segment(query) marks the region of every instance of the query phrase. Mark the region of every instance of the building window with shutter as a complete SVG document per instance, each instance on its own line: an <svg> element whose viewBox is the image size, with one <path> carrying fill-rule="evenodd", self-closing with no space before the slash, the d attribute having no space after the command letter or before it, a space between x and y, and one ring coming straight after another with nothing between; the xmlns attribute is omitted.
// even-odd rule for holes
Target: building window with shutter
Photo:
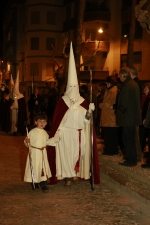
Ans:
<svg viewBox="0 0 150 225"><path fill-rule="evenodd" d="M39 76L39 63L30 63L30 76Z"/></svg>
<svg viewBox="0 0 150 225"><path fill-rule="evenodd" d="M53 50L53 46L55 49L55 38L53 38L47 37L46 40L46 50Z"/></svg>
<svg viewBox="0 0 150 225"><path fill-rule="evenodd" d="M47 15L47 24L55 25L56 23L56 13L54 12L49 12L48 10Z"/></svg>
<svg viewBox="0 0 150 225"><path fill-rule="evenodd" d="M31 48L29 49L34 50L39 50L39 38L37 37L33 37L35 38L31 38Z"/></svg>
<svg viewBox="0 0 150 225"><path fill-rule="evenodd" d="M40 12L38 11L33 11L35 12L31 12L31 24L40 24Z"/></svg>
<svg viewBox="0 0 150 225"><path fill-rule="evenodd" d="M54 73L54 69L55 65L52 63L46 63L46 76L51 76L52 77Z"/></svg>
<svg viewBox="0 0 150 225"><path fill-rule="evenodd" d="M97 37L96 38L97 34L96 30L90 29L92 30L88 29L90 30L86 30L85 33L85 41L94 41L98 38Z"/></svg>
<svg viewBox="0 0 150 225"><path fill-rule="evenodd" d="M66 21L67 21L71 19L72 12L71 8L71 4L70 4L66 6Z"/></svg>

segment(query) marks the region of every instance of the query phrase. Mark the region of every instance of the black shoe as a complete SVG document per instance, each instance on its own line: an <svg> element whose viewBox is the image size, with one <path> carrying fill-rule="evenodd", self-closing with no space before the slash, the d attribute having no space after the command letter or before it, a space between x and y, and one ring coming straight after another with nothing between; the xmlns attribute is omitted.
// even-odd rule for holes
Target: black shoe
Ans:
<svg viewBox="0 0 150 225"><path fill-rule="evenodd" d="M47 186L43 186L42 189L44 192L49 191L48 187Z"/></svg>
<svg viewBox="0 0 150 225"><path fill-rule="evenodd" d="M38 183L34 183L34 187L32 183L31 182L31 186L32 190L39 189L39 187Z"/></svg>
<svg viewBox="0 0 150 225"><path fill-rule="evenodd" d="M39 184L37 183L35 183L35 189L39 189Z"/></svg>
<svg viewBox="0 0 150 225"><path fill-rule="evenodd" d="M120 165L130 167L136 166L137 165L136 161L135 163L127 162L129 161L125 161L123 162L119 162Z"/></svg>
<svg viewBox="0 0 150 225"><path fill-rule="evenodd" d="M141 167L144 168L150 168L150 164L142 164Z"/></svg>

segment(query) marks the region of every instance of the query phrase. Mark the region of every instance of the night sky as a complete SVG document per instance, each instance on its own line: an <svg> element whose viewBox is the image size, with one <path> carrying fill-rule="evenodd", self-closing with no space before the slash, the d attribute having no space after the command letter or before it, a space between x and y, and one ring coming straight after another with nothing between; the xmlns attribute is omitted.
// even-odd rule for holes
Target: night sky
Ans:
<svg viewBox="0 0 150 225"><path fill-rule="evenodd" d="M10 0L4 0L6 1L2 0L1 0L0 7L0 39L2 39L2 30L3 18L3 14L7 5L9 1Z"/></svg>
<svg viewBox="0 0 150 225"><path fill-rule="evenodd" d="M2 54L2 50L3 46L2 48L3 33L3 14L7 5L9 1L10 0L4 0L6 1L2 0L1 0L0 7L0 44L1 42L0 47L0 58L2 58L3 52Z"/></svg>

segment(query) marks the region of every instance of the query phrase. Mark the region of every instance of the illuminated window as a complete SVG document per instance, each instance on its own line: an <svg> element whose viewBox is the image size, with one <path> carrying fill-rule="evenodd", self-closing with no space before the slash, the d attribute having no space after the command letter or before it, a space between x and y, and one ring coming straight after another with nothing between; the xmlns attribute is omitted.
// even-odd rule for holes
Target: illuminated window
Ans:
<svg viewBox="0 0 150 225"><path fill-rule="evenodd" d="M10 64L7 64L7 71L10 71Z"/></svg>
<svg viewBox="0 0 150 225"><path fill-rule="evenodd" d="M46 63L46 76L53 76L54 71L54 67L55 65L51 63Z"/></svg>
<svg viewBox="0 0 150 225"><path fill-rule="evenodd" d="M95 30L86 30L85 33L85 41L89 40L90 41L95 41L96 39L97 31Z"/></svg>
<svg viewBox="0 0 150 225"><path fill-rule="evenodd" d="M137 21L136 20L135 27L135 34L134 38L137 39L142 39L143 29L140 25L141 24ZM129 33L129 23L125 23L127 24L122 24L122 35L123 37L127 37Z"/></svg>

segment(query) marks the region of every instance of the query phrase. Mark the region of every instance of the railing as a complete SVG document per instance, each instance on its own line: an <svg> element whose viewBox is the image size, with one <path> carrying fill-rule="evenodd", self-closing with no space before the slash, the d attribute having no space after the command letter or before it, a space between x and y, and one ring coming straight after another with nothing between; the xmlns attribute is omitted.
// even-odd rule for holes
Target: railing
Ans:
<svg viewBox="0 0 150 225"><path fill-rule="evenodd" d="M82 44L82 50L85 51L95 51L97 48L98 42L96 41L91 41L83 43ZM97 51L100 52L109 52L110 46L110 42L108 41L100 41L99 47Z"/></svg>

